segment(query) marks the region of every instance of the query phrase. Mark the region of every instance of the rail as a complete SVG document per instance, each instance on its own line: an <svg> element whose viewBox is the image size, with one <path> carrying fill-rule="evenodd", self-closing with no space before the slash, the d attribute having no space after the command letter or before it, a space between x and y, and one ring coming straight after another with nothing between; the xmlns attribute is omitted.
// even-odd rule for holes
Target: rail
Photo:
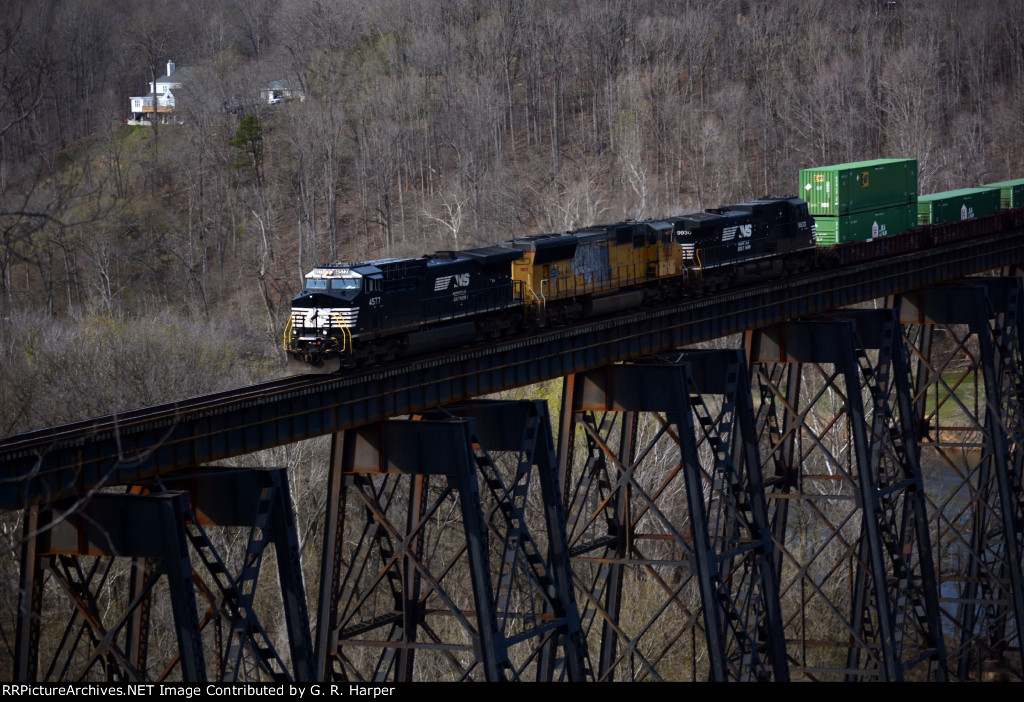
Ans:
<svg viewBox="0 0 1024 702"><path fill-rule="evenodd" d="M343 428L467 398L540 381L761 326L1011 265L1024 263L1024 228L807 275L772 281L712 296L681 300L655 309L635 310L521 338L485 343L471 349L454 349L338 376L299 376L21 434L0 439L0 507L13 508L73 496L100 486L123 484L154 475L338 431Z"/></svg>

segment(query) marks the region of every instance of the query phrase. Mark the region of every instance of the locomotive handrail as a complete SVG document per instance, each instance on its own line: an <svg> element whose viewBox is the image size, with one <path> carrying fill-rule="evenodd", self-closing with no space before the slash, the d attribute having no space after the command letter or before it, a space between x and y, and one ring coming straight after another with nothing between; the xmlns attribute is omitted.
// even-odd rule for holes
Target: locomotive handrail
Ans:
<svg viewBox="0 0 1024 702"><path fill-rule="evenodd" d="M291 333L293 327L292 320L292 314L289 314L287 322L284 330L282 339L283 347L287 349L289 345Z"/></svg>
<svg viewBox="0 0 1024 702"><path fill-rule="evenodd" d="M536 304L541 306L542 311L544 300L537 293L532 286L523 281L513 281L514 285L514 290L518 291L519 300L521 301L524 308L528 309L531 304ZM528 299L524 291L528 291L533 300Z"/></svg>
<svg viewBox="0 0 1024 702"><path fill-rule="evenodd" d="M525 304L526 302L525 296L523 292L525 285L523 281L513 280L512 282L512 298Z"/></svg>
<svg viewBox="0 0 1024 702"><path fill-rule="evenodd" d="M333 313L331 316L336 325L341 331L341 346L340 351L343 352L352 350L352 341L351 328L347 325L339 314Z"/></svg>

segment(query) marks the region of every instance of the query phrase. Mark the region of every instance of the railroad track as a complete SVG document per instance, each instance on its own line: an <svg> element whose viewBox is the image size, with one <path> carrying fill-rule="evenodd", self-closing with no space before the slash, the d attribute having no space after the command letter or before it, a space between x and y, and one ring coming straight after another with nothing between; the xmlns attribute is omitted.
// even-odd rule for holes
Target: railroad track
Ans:
<svg viewBox="0 0 1024 702"><path fill-rule="evenodd" d="M154 475L338 431L346 427L556 377L594 367L739 332L802 315L816 313L1013 264L1024 262L1024 231L1016 230L786 280L778 280L695 299L688 299L653 310L632 311L518 339L447 351L335 376L291 376L249 386L0 438L0 508L16 508L77 495L95 488L133 482Z"/></svg>

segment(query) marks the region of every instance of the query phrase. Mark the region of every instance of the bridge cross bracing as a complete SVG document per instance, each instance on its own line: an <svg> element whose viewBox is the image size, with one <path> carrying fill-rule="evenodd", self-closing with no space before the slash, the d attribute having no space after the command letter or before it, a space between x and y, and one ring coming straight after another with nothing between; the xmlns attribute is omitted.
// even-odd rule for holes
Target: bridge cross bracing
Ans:
<svg viewBox="0 0 1024 702"><path fill-rule="evenodd" d="M537 582L545 582L549 591L563 574L562 561L546 551L557 520L522 532L512 516L522 495L513 490L515 472L504 474L505 491L492 492L490 512L481 501L478 532L490 547L480 550L478 561L494 558L493 542L506 543L501 562L530 564L492 569L496 576L487 584L483 565L465 566L469 581L477 577L475 605L450 603L448 619L461 617L472 625L468 648L478 652L469 662L459 653L464 677L486 679L517 677L549 679L709 679L882 679L960 677L1005 674L1020 676L1019 645L1015 638L1019 617L1019 500L1020 469L999 470L998 465L1018 465L1015 436L1018 411L1009 399L995 404L1002 408L990 416L989 393L975 394L981 409L951 421L949 409L927 415L929 392L943 396L943 407L956 402L958 387L948 372L919 370L925 357L925 367L946 368L923 338L954 334L964 337L956 346L959 354L974 357L970 364L960 361L956 371L983 388L1000 387L1000 397L1012 398L1016 392L1010 368L1017 368L1016 315L1005 302L1007 290L1017 290L1011 278L984 284L986 322L937 321L935 316L923 325L909 324L911 303L900 302L901 324L897 324L907 359L908 390L900 396L890 368L879 368L879 341L853 343L841 371L830 370L819 382L821 396L855 397L845 386L860 387L869 407L885 406L894 423L908 424L902 417L917 413L909 435L906 429L882 431L871 424L872 411L864 409L860 430L847 409L832 424L851 424L848 434L864 445L862 452L846 452L860 462L831 481L855 492L834 498L856 506L839 526L817 527L816 533L831 527L838 531L822 554L841 542L840 554L821 573L822 555L798 567L807 544L795 549L786 539L795 531L791 517L782 518L778 504L786 503L791 515L797 502L820 503L822 499L793 490L792 470L778 474L780 455L796 456L828 442L806 426L810 411L797 409L791 421L777 400L774 419L769 418L766 397L786 398L787 384L770 378L793 376L789 368L799 366L805 393L813 373L837 361L802 361L774 359L779 368L764 376L765 363L752 356L754 334L745 348L752 366L740 363L755 391L749 402L759 437L744 447L743 431L731 428L748 422L737 417L712 431L719 405L740 405L721 389L689 408L690 421L681 421L686 411L674 411L664 435L675 435L681 464L701 466L680 471L682 486L666 491L688 506L684 509L663 506L648 493L646 506L629 508L629 500L615 492L622 488L630 497L646 490L643 475L651 469L638 462L627 478L603 480L606 499L600 522L607 531L604 545L609 575L581 575L579 568L593 568L593 543L585 556L573 554L582 544L568 527L566 535L576 586L572 597L563 588L557 600L534 601L534 611L561 610L560 616L544 615L557 624L527 637L523 611L511 611L527 600L507 595L517 588L537 591ZM436 407L451 401L549 377L561 376L751 328L771 328L772 324L951 279L1024 261L1019 233L986 239L904 259L897 258L857 270L844 270L799 281L780 281L745 293L729 293L667 311L654 311L588 324L585 330L550 331L539 339L494 345L482 355L467 351L400 369L383 369L352 378L305 379L259 390L250 389L247 399L207 398L207 404L193 408L179 406L176 414L152 419L152 425L129 426L133 417L122 417L115 428L113 417L91 425L92 437L12 437L0 444L5 470L21 479L8 480L4 499L9 508L29 503L60 504L51 497L66 500L97 485L152 483L152 477L187 468L218 458L368 423L386 417ZM276 654L268 655L259 630L265 624L255 616L256 625L239 628L237 611L245 611L245 594L233 610L203 616L220 621L220 634L210 633L211 627L179 626L178 639L198 641L192 648L179 646L179 659L164 664L179 672L190 654L205 653L203 676L221 679L253 677L306 679L338 674L320 665L330 651L350 651L335 631L333 648L318 643L313 656L295 626L279 627L289 634L278 637ZM383 679L415 679L428 673L415 662L428 657L421 651L455 650L440 632L424 635L419 614L430 609L421 603L401 609L406 637L418 630L416 639L378 659L368 677ZM915 486L917 480L906 457L910 445L922 444L921 454L945 449L947 456L961 450L962 457L941 460L957 465L978 459L960 470L959 487L946 485L954 496L939 496ZM564 462L566 436L586 430L565 428L566 417L579 413L563 409L559 423L562 448L555 469L534 467L533 474L555 470L565 503L556 506L542 488L532 492L542 511L562 509L566 525L579 522L569 497L577 488L575 468ZM641 625L622 619L622 599L636 581L657 580L656 574L667 584L658 586L667 598L658 605L665 614ZM232 576L235 590L243 590L259 569L257 554L276 538L259 523L258 513L250 518L248 546L238 566L229 554L218 556ZM96 575L65 578L74 594L78 632L102 618L98 592L113 587ZM94 549L78 555L46 553L44 545L29 538L23 559L65 559L57 570L85 572ZM844 634L835 641L806 630L808 611L792 605L793 600L829 611ZM146 616L139 614L134 625L76 637L81 641L105 642L104 647L130 633L133 645L121 644L120 649L139 649ZM124 652L104 658L103 670L115 670L126 679L159 677L163 673L137 663L126 665ZM754 448L763 477L763 488L740 499L737 487L757 482L747 471L749 447ZM677 552L659 550L657 559L635 543L637 534L646 535L652 518L661 525L647 542L678 545ZM40 652L28 625L16 639L25 643L18 658L19 676L31 668L26 659ZM946 428L950 421L981 428L967 449L947 445L968 442L966 433ZM758 558L741 557L723 544L760 543ZM627 453L619 455L622 429L610 440L604 440L620 465L633 465ZM174 569L153 564L174 560L166 555L118 556L146 560L145 568L167 571ZM519 534L528 532L538 545L535 555L518 555ZM495 468L487 478L475 456L470 467L477 475L477 491L501 473ZM281 601L304 599L300 576L297 585L282 586ZM826 594L841 583L853 594L852 602L837 602ZM391 538L406 538L414 524L407 513L404 525L389 520L397 530ZM659 408L635 408L625 424L642 426L641 417ZM937 567L935 592L928 592L926 561ZM25 610L31 616L37 584L26 589ZM669 360L686 369L682 376L697 377L692 361ZM983 346L986 326L992 352L984 358L976 349ZM754 519L755 507L763 498L767 511L765 517ZM453 499L464 504L467 487L453 490ZM187 508L179 521L186 533L191 522ZM608 598L619 600L619 615L612 616ZM33 676L53 675L57 667L44 671L36 664ZM673 630L658 641L651 645L652 637L666 627ZM281 582L295 582L296 565ZM644 453L643 444L627 442L634 452ZM463 506L461 519L470 520L473 510ZM680 611L688 611L684 626L676 623ZM765 519L774 538L763 539ZM809 486L814 480L803 476L795 484ZM866 521L863 505L868 505L874 517ZM705 513L694 526L688 515ZM218 560L210 556L192 559L193 563ZM146 601L139 588L131 601ZM875 579L873 574L884 568L888 577ZM298 617L306 616L304 607L291 609ZM188 605L181 606L182 620L188 620ZM943 570L954 560L960 565L947 573ZM936 540L941 533L958 546ZM75 659L61 646L63 661ZM929 548L934 552L930 560L919 554ZM46 510L28 510L36 519ZM893 356L893 336L889 336L889 356ZM909 401L913 409L906 411L898 406ZM985 525L984 529L965 527L965 523ZM175 599L173 593L149 599ZM61 579L51 575L46 588ZM651 448L646 453L664 453L662 448ZM607 506L618 504L618 517ZM324 626L316 626L317 637L322 637ZM710 450L710 464L700 456ZM804 655L812 648L820 649L816 655ZM195 663L188 676L199 675ZM408 498L394 503L407 508ZM536 572L537 558L546 566ZM187 549L198 550L186 537ZM800 509L822 511L820 505ZM159 486L145 489L159 495ZM393 552L392 559L410 558ZM695 452L696 464L685 455ZM532 651L523 660L520 650ZM642 510L641 519L629 519ZM427 586L432 596L439 589ZM602 469L611 476L609 463ZM619 578L623 584L614 595ZM394 593L405 592L396 584ZM805 432L799 439L787 438ZM32 570L23 564L22 573Z"/></svg>

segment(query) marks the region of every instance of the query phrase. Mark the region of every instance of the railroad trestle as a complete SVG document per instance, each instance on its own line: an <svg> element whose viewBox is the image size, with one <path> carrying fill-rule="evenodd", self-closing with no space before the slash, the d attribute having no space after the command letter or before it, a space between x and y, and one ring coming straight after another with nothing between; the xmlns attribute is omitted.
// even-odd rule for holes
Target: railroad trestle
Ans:
<svg viewBox="0 0 1024 702"><path fill-rule="evenodd" d="M887 289L880 281L899 270L880 265L854 289L840 272L826 291L820 281L769 284L772 291L697 304L671 318L637 314L627 326L594 321L582 337L550 332L550 345L500 342L487 357L460 352L442 362L367 373L357 390L349 378L294 381L273 414L255 400L239 410L210 410L134 433L121 431L113 469L104 467L104 428L86 451L54 438L4 453L25 478L6 481L4 505L23 508L18 612L12 673L14 680L66 679L311 680L959 680L1024 679L1020 634L1024 608L1024 390L1021 330L1024 289L1016 274L948 282L966 271L959 259L923 264ZM324 434L333 435L316 606L308 608L303 573L286 470L228 470L201 466L217 458ZM549 420L547 404L536 400L468 401L470 397L550 378L562 378L562 401ZM976 244L981 265L1024 261L1021 242ZM744 331L737 348L693 350L692 343ZM150 642L157 636L175 641L173 655L153 656ZM269 587L283 607L266 612L254 600ZM55 470L49 460L77 466L73 479ZM109 576L117 560L128 563L126 578ZM259 576L273 562L278 581Z"/></svg>

